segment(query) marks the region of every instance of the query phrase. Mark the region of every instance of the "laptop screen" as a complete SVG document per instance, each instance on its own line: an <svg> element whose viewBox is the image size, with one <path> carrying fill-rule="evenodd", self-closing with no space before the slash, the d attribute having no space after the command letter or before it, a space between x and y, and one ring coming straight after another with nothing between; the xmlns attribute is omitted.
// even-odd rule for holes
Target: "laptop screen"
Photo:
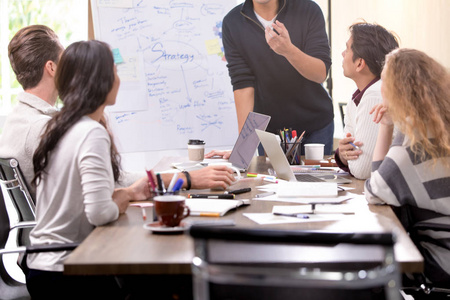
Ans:
<svg viewBox="0 0 450 300"><path fill-rule="evenodd" d="M255 129L265 130L269 122L271 117L269 116L253 112L250 112L245 122L234 146L231 154L229 158L229 162L236 166L240 168L247 169L254 155L259 143L259 139L255 131Z"/></svg>

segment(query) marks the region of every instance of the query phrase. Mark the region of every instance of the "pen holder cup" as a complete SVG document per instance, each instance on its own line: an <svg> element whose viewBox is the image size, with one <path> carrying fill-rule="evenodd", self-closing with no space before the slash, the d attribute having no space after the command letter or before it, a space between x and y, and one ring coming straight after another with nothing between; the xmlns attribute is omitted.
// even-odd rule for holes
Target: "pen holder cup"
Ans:
<svg viewBox="0 0 450 300"><path fill-rule="evenodd" d="M301 163L301 143L289 143L281 142L280 145L290 165L300 165Z"/></svg>

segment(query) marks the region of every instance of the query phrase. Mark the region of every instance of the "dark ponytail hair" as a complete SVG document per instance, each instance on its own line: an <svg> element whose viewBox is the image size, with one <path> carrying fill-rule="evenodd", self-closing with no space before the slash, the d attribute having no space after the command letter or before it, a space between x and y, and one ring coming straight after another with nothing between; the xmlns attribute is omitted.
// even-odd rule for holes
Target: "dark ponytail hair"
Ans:
<svg viewBox="0 0 450 300"><path fill-rule="evenodd" d="M60 98L64 104L63 108L46 124L45 131L39 145L33 156L33 163L35 175L32 182L34 184L38 184L44 173L49 161L49 157L57 145L60 140L69 129L84 116L95 112L100 106L104 104L107 96L113 87L114 79L114 61L112 53L109 46L105 43L93 40L79 42L72 44L64 51L58 64L55 78L56 86ZM120 170L120 159L112 138L111 141L111 162L115 181L118 181ZM109 131L104 120L101 120L101 124Z"/></svg>

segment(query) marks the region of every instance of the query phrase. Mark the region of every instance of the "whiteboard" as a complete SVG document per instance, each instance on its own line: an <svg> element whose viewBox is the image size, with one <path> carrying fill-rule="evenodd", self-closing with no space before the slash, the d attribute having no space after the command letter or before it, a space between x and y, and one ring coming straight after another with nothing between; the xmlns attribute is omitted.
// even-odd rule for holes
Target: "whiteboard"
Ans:
<svg viewBox="0 0 450 300"><path fill-rule="evenodd" d="M222 37L222 18L236 5L236 1L222 0L91 0L94 27L96 39L107 42L113 50L121 83L115 105L107 108L107 115L119 153L143 152L172 149L186 149L188 139L203 139L209 147L229 146L235 143L238 134L237 121L232 88L223 52Z"/></svg>

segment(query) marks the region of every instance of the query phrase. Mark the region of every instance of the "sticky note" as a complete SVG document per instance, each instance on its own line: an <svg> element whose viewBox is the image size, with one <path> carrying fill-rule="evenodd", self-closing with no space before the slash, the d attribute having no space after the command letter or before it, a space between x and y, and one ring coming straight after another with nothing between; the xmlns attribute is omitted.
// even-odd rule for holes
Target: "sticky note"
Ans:
<svg viewBox="0 0 450 300"><path fill-rule="evenodd" d="M112 49L112 51L114 59L115 64L119 64L124 62L123 58L122 57L118 48L114 48L116 49Z"/></svg>
<svg viewBox="0 0 450 300"><path fill-rule="evenodd" d="M220 46L219 39L216 38L216 39L207 40L206 39L205 44L207 51L208 55L220 54L222 51Z"/></svg>

